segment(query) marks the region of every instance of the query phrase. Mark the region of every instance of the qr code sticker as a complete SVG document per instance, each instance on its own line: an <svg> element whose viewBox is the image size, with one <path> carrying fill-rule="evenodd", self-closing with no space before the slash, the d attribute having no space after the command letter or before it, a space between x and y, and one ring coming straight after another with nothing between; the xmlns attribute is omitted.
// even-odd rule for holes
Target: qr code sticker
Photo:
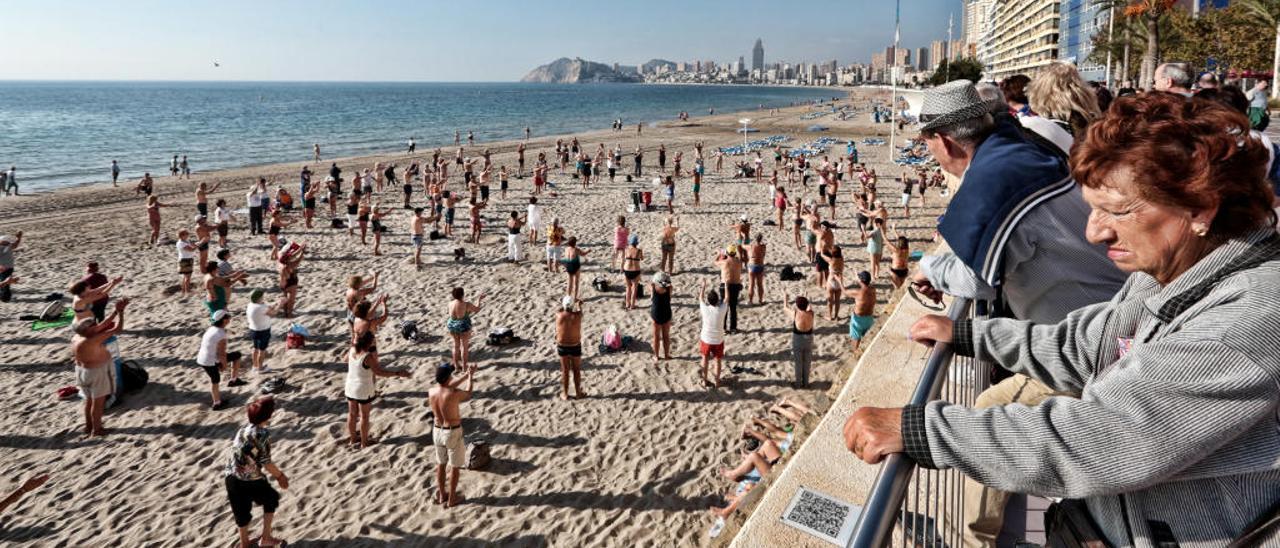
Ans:
<svg viewBox="0 0 1280 548"><path fill-rule="evenodd" d="M843 544L851 531L851 527L860 509L854 506L805 488L801 488L783 515L782 520L790 525L812 533L836 544Z"/></svg>

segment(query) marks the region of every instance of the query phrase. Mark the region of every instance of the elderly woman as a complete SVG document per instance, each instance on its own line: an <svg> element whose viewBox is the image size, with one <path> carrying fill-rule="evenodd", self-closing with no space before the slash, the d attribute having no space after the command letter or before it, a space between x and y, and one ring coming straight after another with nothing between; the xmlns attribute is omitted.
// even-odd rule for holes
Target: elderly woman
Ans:
<svg viewBox="0 0 1280 548"><path fill-rule="evenodd" d="M1087 126L1101 116L1096 94L1084 81L1074 66L1061 62L1054 62L1045 67L1026 87L1026 96L1035 114L1019 117L1022 125L1050 141L1065 154L1069 153L1075 138L1083 138Z"/></svg>
<svg viewBox="0 0 1280 548"><path fill-rule="evenodd" d="M860 408L845 422L846 446L869 464L901 451L926 468L955 468L985 484L1010 491L1085 500L1063 504L1062 511L1086 514L1111 546L1221 546L1248 533L1248 526L1280 502L1280 390L1280 339L1274 335L1280 316L1280 238L1274 230L1269 191L1262 178L1268 151L1249 135L1248 119L1217 103L1167 94L1120 98L1077 146L1070 165L1092 211L1085 233L1089 240L1107 245L1109 259L1131 275L1113 300L1081 308L1053 326L1008 319L960 320L928 315L911 328L911 338L922 343L950 342L958 355L972 356L1036 378L1055 390L1080 397L1052 396L1036 407L1016 405L975 410L941 401L899 409ZM1245 542L1250 546L1280 542L1278 531Z"/></svg>
<svg viewBox="0 0 1280 548"><path fill-rule="evenodd" d="M267 476L272 476L282 490L289 488L289 479L275 464L272 457L270 434L267 427L276 409L275 399L268 394L246 405L247 423L237 431L230 446L229 456L224 473L226 490L239 536L240 548L278 546L285 542L272 536L272 528L274 516L281 494L268 483ZM255 504L263 507L262 534L255 539L250 539L248 529L252 518L251 511Z"/></svg>

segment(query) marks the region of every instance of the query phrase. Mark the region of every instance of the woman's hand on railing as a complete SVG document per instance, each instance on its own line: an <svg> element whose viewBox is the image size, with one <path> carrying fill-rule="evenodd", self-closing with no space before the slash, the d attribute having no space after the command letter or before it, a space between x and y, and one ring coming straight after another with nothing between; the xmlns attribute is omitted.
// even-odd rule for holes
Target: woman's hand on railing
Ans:
<svg viewBox="0 0 1280 548"><path fill-rule="evenodd" d="M866 463L877 464L890 454L905 451L901 432L902 408L885 408L863 407L856 410L847 420L843 429L844 440L847 448Z"/></svg>
<svg viewBox="0 0 1280 548"><path fill-rule="evenodd" d="M953 321L944 315L927 315L922 317L913 324L909 331L909 339L930 347L939 342L946 343L952 342L953 326Z"/></svg>

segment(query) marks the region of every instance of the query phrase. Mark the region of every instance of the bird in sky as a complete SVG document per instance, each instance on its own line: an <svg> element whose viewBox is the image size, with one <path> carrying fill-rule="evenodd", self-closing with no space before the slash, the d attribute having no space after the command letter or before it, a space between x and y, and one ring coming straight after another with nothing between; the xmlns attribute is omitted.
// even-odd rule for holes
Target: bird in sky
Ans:
<svg viewBox="0 0 1280 548"><path fill-rule="evenodd" d="M214 67L220 67L220 63L219 62L215 60L213 63Z"/></svg>

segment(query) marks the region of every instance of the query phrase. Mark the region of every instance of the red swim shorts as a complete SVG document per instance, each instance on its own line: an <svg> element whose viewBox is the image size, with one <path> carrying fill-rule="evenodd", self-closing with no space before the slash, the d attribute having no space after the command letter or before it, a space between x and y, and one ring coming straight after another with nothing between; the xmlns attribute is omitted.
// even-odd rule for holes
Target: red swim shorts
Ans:
<svg viewBox="0 0 1280 548"><path fill-rule="evenodd" d="M700 351L702 356L712 358L723 359L724 355L724 343L715 344L713 345L700 341Z"/></svg>

